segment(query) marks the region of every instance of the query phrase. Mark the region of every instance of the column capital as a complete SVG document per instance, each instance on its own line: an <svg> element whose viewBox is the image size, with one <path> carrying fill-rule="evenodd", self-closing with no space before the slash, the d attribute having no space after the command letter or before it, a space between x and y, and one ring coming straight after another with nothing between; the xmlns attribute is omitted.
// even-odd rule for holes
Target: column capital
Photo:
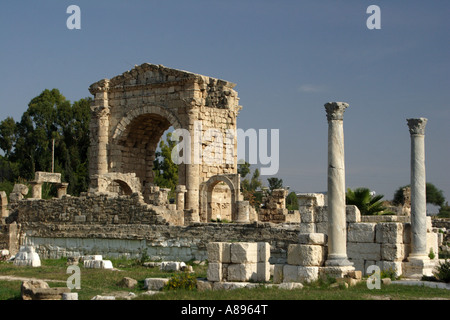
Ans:
<svg viewBox="0 0 450 320"><path fill-rule="evenodd" d="M333 120L343 120L343 115L345 110L349 105L348 103L342 102L329 102L324 105L326 110L327 115L327 119L328 121Z"/></svg>
<svg viewBox="0 0 450 320"><path fill-rule="evenodd" d="M107 106L92 106L91 109L92 113L94 118L98 119L108 117L110 114L110 108Z"/></svg>
<svg viewBox="0 0 450 320"><path fill-rule="evenodd" d="M410 118L412 119L407 119L407 122L409 129L411 135L424 135L425 133L425 128L428 120L425 118Z"/></svg>

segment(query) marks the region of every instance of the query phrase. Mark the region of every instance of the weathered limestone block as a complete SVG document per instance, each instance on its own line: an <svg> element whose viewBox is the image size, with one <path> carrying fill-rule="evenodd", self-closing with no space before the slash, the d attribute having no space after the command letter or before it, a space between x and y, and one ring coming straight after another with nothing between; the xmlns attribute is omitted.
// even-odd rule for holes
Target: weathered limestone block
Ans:
<svg viewBox="0 0 450 320"><path fill-rule="evenodd" d="M276 264L274 265L273 278L273 282L274 284L278 284L283 282L283 274L284 264Z"/></svg>
<svg viewBox="0 0 450 320"><path fill-rule="evenodd" d="M328 234L328 222L319 222L315 224L315 231L313 232L320 233Z"/></svg>
<svg viewBox="0 0 450 320"><path fill-rule="evenodd" d="M247 281L256 281L257 279L257 263L253 262L245 262L247 263L229 264L228 267L228 275L227 280L230 281L246 282Z"/></svg>
<svg viewBox="0 0 450 320"><path fill-rule="evenodd" d="M258 242L257 245L258 252L257 255L257 262L268 262L270 258L270 243L266 242Z"/></svg>
<svg viewBox="0 0 450 320"><path fill-rule="evenodd" d="M231 243L231 262L234 263L244 263L251 262L255 263L258 262L257 253L258 255L258 246L256 242L254 243L250 243L246 242L248 243Z"/></svg>
<svg viewBox="0 0 450 320"><path fill-rule="evenodd" d="M326 206L317 206L319 207L315 207L314 216L314 220L316 223L327 222L328 220L328 207Z"/></svg>
<svg viewBox="0 0 450 320"><path fill-rule="evenodd" d="M318 245L291 244L288 248L288 254L287 263L291 265L306 266L321 266L325 262L326 256L326 251L324 246Z"/></svg>
<svg viewBox="0 0 450 320"><path fill-rule="evenodd" d="M40 280L28 280L21 283L21 296L23 300L61 300L64 293L65 294L70 293L70 289L66 287L62 287L50 288L48 284L44 281Z"/></svg>
<svg viewBox="0 0 450 320"><path fill-rule="evenodd" d="M350 223L348 224L347 233L347 239L349 242L353 242L357 243L362 242L372 243L375 242L375 235L376 223Z"/></svg>
<svg viewBox="0 0 450 320"><path fill-rule="evenodd" d="M387 261L401 261L405 259L408 255L405 249L405 245L400 243L393 244L389 243L382 243L381 246L381 259Z"/></svg>
<svg viewBox="0 0 450 320"><path fill-rule="evenodd" d="M169 279L170 278L146 278L144 281L144 288L146 288L148 290L153 290L157 291L160 290L168 283Z"/></svg>
<svg viewBox="0 0 450 320"><path fill-rule="evenodd" d="M243 288L247 287L250 284L247 282L214 282L212 285L212 289L215 290L231 290Z"/></svg>
<svg viewBox="0 0 450 320"><path fill-rule="evenodd" d="M35 182L44 183L42 182L55 183L61 183L61 173L40 172L35 172Z"/></svg>
<svg viewBox="0 0 450 320"><path fill-rule="evenodd" d="M358 259L367 260L381 260L381 245L378 243L355 243L349 242L347 245L347 250L349 258L353 260L360 260Z"/></svg>
<svg viewBox="0 0 450 320"><path fill-rule="evenodd" d="M7 205L8 205L8 199L5 191L0 191L0 209L1 211L0 218L4 218L8 217L9 213Z"/></svg>
<svg viewBox="0 0 450 320"><path fill-rule="evenodd" d="M209 263L207 273L207 277L208 281L217 282L222 281L223 277L222 267L222 263Z"/></svg>
<svg viewBox="0 0 450 320"><path fill-rule="evenodd" d="M14 265L19 266L26 266L39 267L41 266L41 262L39 256L35 251L34 247L30 246L21 246L19 251L16 255L14 261Z"/></svg>
<svg viewBox="0 0 450 320"><path fill-rule="evenodd" d="M300 223L300 228L299 232L302 233L314 233L316 232L316 228L317 224L313 223L302 223L304 222ZM319 232L318 230L317 232Z"/></svg>
<svg viewBox="0 0 450 320"><path fill-rule="evenodd" d="M78 300L78 293L74 292L76 293L69 292L71 293L63 293L62 296L62 300Z"/></svg>
<svg viewBox="0 0 450 320"><path fill-rule="evenodd" d="M356 223L361 222L361 215L359 210L358 207L357 207L353 205L347 205L346 208L346 222L349 223Z"/></svg>
<svg viewBox="0 0 450 320"><path fill-rule="evenodd" d="M317 280L319 276L319 267L298 266L286 264L283 268L283 282L290 282L309 283Z"/></svg>
<svg viewBox="0 0 450 320"><path fill-rule="evenodd" d="M113 269L113 266L111 261L109 260L85 260L83 261L83 265L85 268L102 269Z"/></svg>
<svg viewBox="0 0 450 320"><path fill-rule="evenodd" d="M325 245L327 242L327 238L326 234L322 233L300 233L299 236L299 244L321 245Z"/></svg>
<svg viewBox="0 0 450 320"><path fill-rule="evenodd" d="M212 290L212 282L198 279L197 282L197 290L200 291Z"/></svg>
<svg viewBox="0 0 450 320"><path fill-rule="evenodd" d="M258 262L257 265L257 270L256 281L261 282L268 282L270 279L270 269L271 267L269 263L267 262Z"/></svg>
<svg viewBox="0 0 450 320"><path fill-rule="evenodd" d="M21 296L23 300L32 300L33 295L33 291L32 290L36 289L40 289L44 288L45 289L50 288L47 282L40 280L30 280L22 282L21 287Z"/></svg>
<svg viewBox="0 0 450 320"><path fill-rule="evenodd" d="M213 242L207 244L208 260L209 262L218 263L230 263L231 261L231 245L230 243L222 242Z"/></svg>
<svg viewBox="0 0 450 320"><path fill-rule="evenodd" d="M403 235L402 242L405 244L410 244L411 242L411 223L404 223L403 226Z"/></svg>
<svg viewBox="0 0 450 320"><path fill-rule="evenodd" d="M376 243L387 243L394 244L403 242L403 223L389 222L382 222L377 224L376 229Z"/></svg>

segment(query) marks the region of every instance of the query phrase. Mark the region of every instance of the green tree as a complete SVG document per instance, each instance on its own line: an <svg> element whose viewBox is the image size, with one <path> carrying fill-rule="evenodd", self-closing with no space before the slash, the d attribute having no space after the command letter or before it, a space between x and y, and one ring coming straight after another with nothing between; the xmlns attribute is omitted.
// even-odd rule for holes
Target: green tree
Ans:
<svg viewBox="0 0 450 320"><path fill-rule="evenodd" d="M381 214L386 208L382 205L381 199L385 196L381 195L372 195L370 190L367 188L357 188L354 190L349 189L348 187L346 195L346 205L353 205L357 206L360 211L362 215L374 215Z"/></svg>
<svg viewBox="0 0 450 320"><path fill-rule="evenodd" d="M269 186L270 193L274 190L283 188L283 180L275 177L272 177L267 179L268 183L268 188Z"/></svg>
<svg viewBox="0 0 450 320"><path fill-rule="evenodd" d="M250 164L248 162L244 162L242 163L238 163L238 167L237 171L241 178L245 178L250 172Z"/></svg>
<svg viewBox="0 0 450 320"><path fill-rule="evenodd" d="M8 118L0 123L0 147L5 153L5 160L9 163L13 173L8 179L17 181L20 177L26 180L33 180L35 171L51 171L52 163L52 150L53 138L55 142L55 172L61 173L62 180L69 183L68 192L75 195L87 190L89 182L88 165L89 129L91 98L82 99L72 104L56 89L50 90L46 89L38 96L31 100L20 121L14 124L12 118Z"/></svg>
<svg viewBox="0 0 450 320"><path fill-rule="evenodd" d="M155 173L154 180L155 184L160 187L169 188L174 191L178 183L178 166L172 160L172 150L177 144L177 142L171 140L172 133L170 131L166 136L166 141L161 140L159 146L159 150L155 154L156 156L154 161L154 165L153 169Z"/></svg>
<svg viewBox="0 0 450 320"><path fill-rule="evenodd" d="M290 192L286 198L286 208L289 210L297 210L299 209L298 200L296 193L292 191L293 192Z"/></svg>
<svg viewBox="0 0 450 320"><path fill-rule="evenodd" d="M241 180L241 191L243 194L244 200L249 201L250 205L255 207L258 211L262 202L262 193L257 191L263 186L263 184L260 178L260 174L259 169L256 168L254 171L250 180L245 178ZM249 170L248 173L250 172L250 165L248 165L247 168Z"/></svg>
<svg viewBox="0 0 450 320"><path fill-rule="evenodd" d="M443 206L446 200L443 194L443 191L437 188L434 184L427 182L426 185L426 201L427 203L435 205L441 207ZM402 205L406 202L405 201L403 193L403 189L407 187L411 187L409 185L398 188L394 194L393 204L398 205Z"/></svg>

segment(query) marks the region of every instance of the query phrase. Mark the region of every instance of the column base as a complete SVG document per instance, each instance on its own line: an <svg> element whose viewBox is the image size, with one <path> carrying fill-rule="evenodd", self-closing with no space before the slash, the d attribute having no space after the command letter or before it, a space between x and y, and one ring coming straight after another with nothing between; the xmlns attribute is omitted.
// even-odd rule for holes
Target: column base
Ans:
<svg viewBox="0 0 450 320"><path fill-rule="evenodd" d="M319 272L321 277L326 277L326 276L334 278L343 278L347 277L350 273L355 271L355 268L352 266L324 266L326 267L321 267L319 268Z"/></svg>
<svg viewBox="0 0 450 320"><path fill-rule="evenodd" d="M435 267L436 263L435 261L431 260L425 255L410 255L407 262L404 262L402 266L402 275L406 278L421 280L423 276L433 276L433 271Z"/></svg>
<svg viewBox="0 0 450 320"><path fill-rule="evenodd" d="M342 267L353 266L353 263L349 261L346 255L336 255L330 254L332 255L328 255L327 259L325 262L325 266L333 266Z"/></svg>

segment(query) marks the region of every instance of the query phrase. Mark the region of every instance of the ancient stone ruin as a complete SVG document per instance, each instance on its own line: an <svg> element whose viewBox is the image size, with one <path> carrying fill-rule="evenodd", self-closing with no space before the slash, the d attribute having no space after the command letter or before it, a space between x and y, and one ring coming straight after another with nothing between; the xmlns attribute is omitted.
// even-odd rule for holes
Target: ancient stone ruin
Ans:
<svg viewBox="0 0 450 320"><path fill-rule="evenodd" d="M376 265L383 269L395 269L397 273L417 278L430 273L433 263L428 257L430 250L438 253L439 238L424 210L424 119L409 119L412 142L412 163L411 214L391 216L361 216L356 206L345 206L345 183L343 117L348 104L340 102L326 103L325 108L328 124L328 194L314 193L298 194L299 210L286 210L287 190L277 189L265 197L263 207L257 211L242 197L237 164L236 119L241 108L234 83L214 78L146 63L115 77L98 81L89 88L94 97L90 130L91 137L90 168L91 185L88 191L76 197L66 194L67 184L62 182L60 174L38 172L31 183L32 197L27 199L28 186L16 185L8 200L5 193L0 193L2 216L0 248L8 249L11 255L17 255L20 246L34 247L41 258L95 256L139 258L144 255L153 260L167 261L210 260L209 278L214 282L233 281L266 281L272 274L274 282L284 283L313 281L322 273L351 278L359 272L364 275L369 266ZM169 203L168 190L154 185L153 163L158 142L169 127L189 133L178 140L182 148L176 155L184 160L178 163L179 179L175 192L175 203ZM58 184L58 198L41 200L43 182ZM85 261L87 265L110 264L93 259Z"/></svg>

